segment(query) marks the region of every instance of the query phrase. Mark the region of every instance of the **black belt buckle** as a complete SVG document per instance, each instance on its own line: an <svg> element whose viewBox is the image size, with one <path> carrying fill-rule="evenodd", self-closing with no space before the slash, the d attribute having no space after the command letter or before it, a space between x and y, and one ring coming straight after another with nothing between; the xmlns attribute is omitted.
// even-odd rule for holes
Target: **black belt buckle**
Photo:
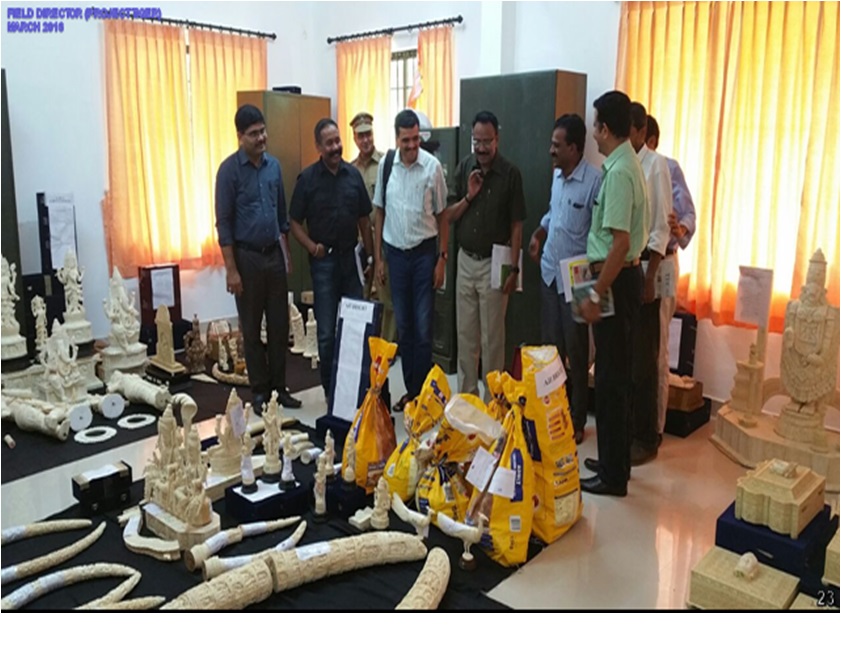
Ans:
<svg viewBox="0 0 841 666"><path fill-rule="evenodd" d="M472 252L462 248L460 249L469 257L475 261L482 261L488 258L477 253Z"/></svg>
<svg viewBox="0 0 841 666"><path fill-rule="evenodd" d="M269 254L279 248L279 241L275 241L275 242L265 246L259 246L243 242L237 242L236 245L241 248L246 250L265 255Z"/></svg>

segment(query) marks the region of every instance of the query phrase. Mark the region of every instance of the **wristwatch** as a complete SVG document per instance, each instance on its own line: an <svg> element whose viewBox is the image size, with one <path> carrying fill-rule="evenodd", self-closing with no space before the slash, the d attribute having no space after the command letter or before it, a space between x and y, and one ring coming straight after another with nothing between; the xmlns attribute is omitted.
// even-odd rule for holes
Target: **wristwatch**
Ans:
<svg viewBox="0 0 841 666"><path fill-rule="evenodd" d="M509 268L510 272L515 274L519 274L520 270L519 266L517 265L510 265Z"/></svg>
<svg viewBox="0 0 841 666"><path fill-rule="evenodd" d="M447 251L441 251L439 257L445 261L445 263L448 259L448 255Z"/></svg>
<svg viewBox="0 0 841 666"><path fill-rule="evenodd" d="M374 260L373 256L369 255L367 258L367 265L369 266L373 265L374 261Z"/></svg>
<svg viewBox="0 0 841 666"><path fill-rule="evenodd" d="M588 293L589 300L595 305L599 305L601 299L599 295L595 290L595 289L591 287Z"/></svg>

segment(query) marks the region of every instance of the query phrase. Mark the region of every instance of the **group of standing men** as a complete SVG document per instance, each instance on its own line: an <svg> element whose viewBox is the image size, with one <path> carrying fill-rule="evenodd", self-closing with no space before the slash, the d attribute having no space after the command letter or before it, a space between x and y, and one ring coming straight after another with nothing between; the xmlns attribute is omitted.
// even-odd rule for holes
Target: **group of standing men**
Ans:
<svg viewBox="0 0 841 666"><path fill-rule="evenodd" d="M484 373L505 368L505 316L509 294L517 287L525 201L520 170L499 153L499 122L492 112L478 112L472 124L473 153L458 165L449 194L440 162L421 148L419 116L407 109L395 117L396 148L383 155L374 145L371 114L359 113L351 122L359 155L352 163L345 162L339 129L332 119L319 120L313 134L321 158L298 176L287 219L279 163L265 152L265 122L258 108L245 104L234 118L241 147L220 166L216 190L217 228L226 266L228 290L236 296L255 405L275 388L285 406L298 406L284 387L287 329L286 292L287 231L309 252L324 393L329 390L337 312L341 296L368 297L373 290L395 316L406 393L393 406L399 412L418 394L432 364L434 292L444 283L450 223L459 225L456 287L459 391L478 394L480 358ZM625 496L631 465L654 457L663 432L668 384L667 338L675 297L655 298L655 278L661 262L676 262L676 247L685 247L694 232L694 209L679 166L655 152L660 130L642 106L615 90L595 100L594 138L606 159L601 171L584 161L585 123L577 114L564 115L555 123L550 151L555 168L549 209L527 245L530 256L541 265L541 310L543 342L557 345L568 367L568 385L576 442L582 441L586 419L590 323L596 347L596 413L599 459L584 461L597 475L581 482L585 492ZM595 282L579 311L586 324L575 321L564 294L560 261L586 253ZM500 288L490 287L493 245L509 246L512 259ZM356 250L360 236L367 255L367 288L358 277ZM600 300L610 297L616 314L602 319ZM260 343L260 320L266 312L268 345Z"/></svg>

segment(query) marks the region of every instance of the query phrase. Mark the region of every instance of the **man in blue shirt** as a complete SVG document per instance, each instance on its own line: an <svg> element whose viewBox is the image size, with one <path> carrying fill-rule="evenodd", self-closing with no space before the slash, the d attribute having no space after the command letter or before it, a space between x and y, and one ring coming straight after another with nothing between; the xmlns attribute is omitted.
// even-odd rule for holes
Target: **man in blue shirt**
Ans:
<svg viewBox="0 0 841 666"><path fill-rule="evenodd" d="M664 260L674 263L674 273L676 282L679 274L678 248L685 249L694 235L696 228L696 214L693 200L681 168L676 160L666 157L671 178L672 188L672 211L669 217L670 236ZM676 297L665 298L661 299L660 314L660 343L658 363L659 378L658 391L658 432L661 438L664 430L668 400L669 374L670 362L668 357L669 335L669 326L676 309ZM658 147L660 132L656 119L649 115L647 121L647 132L646 143L649 149L653 151ZM674 359L675 366L678 359Z"/></svg>
<svg viewBox="0 0 841 666"><path fill-rule="evenodd" d="M586 129L583 119L576 114L566 114L557 119L552 136L550 151L554 169L549 209L532 235L529 244L529 253L532 259L541 264L541 324L543 343L556 345L568 368L567 386L570 397L570 408L577 444L583 440L587 414L589 354L589 325L573 321L570 303L566 302L564 285L568 278L560 273L560 260L586 254L593 209L602 181L601 172L583 159ZM541 256L540 244L546 240Z"/></svg>
<svg viewBox="0 0 841 666"><path fill-rule="evenodd" d="M235 296L243 338L246 364L253 394L252 405L259 416L273 389L278 392L280 404L288 408L298 408L302 403L290 395L285 384L286 357L289 333L286 257L288 253L286 238L289 229L279 161L266 153L267 143L266 125L261 111L253 105L244 105L236 111L235 120L240 149L222 162L217 173L215 199L218 239L225 263L227 291ZM260 333L264 313L266 318L267 346L262 343Z"/></svg>
<svg viewBox="0 0 841 666"><path fill-rule="evenodd" d="M310 255L310 269L312 279L322 386L327 398L329 393L332 370L338 306L343 296L362 299L363 289L356 262L357 239L361 233L368 256L372 256L372 234L368 216L372 210L370 199L360 172L342 159L343 146L337 125L332 119L324 118L316 124L314 132L320 159L305 169L299 176L290 204L290 220L291 230L296 239Z"/></svg>

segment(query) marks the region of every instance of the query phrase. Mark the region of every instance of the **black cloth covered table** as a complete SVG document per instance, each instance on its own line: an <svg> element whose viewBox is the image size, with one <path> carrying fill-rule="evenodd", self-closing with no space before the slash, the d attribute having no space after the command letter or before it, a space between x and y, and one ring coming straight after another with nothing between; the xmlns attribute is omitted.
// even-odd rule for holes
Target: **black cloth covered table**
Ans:
<svg viewBox="0 0 841 666"><path fill-rule="evenodd" d="M93 528L33 538L3 546L0 556L4 568L71 544L86 535L104 519L107 525L104 534L93 546L65 563L40 575L82 564L101 562L119 563L134 567L142 573L141 581L128 598L155 595L165 596L168 601L202 581L201 571L189 573L182 560L175 562L162 562L147 556L132 553L122 544L122 531L117 522L117 511L93 519ZM250 608L254 610L392 610L413 585L424 564L421 560L416 562L382 565L343 574L274 595ZM426 543L430 549L438 545L447 551L451 564L451 575L447 591L439 607L448 610L503 610L507 608L482 594L500 583L516 570L504 568L491 560L477 547L472 548L477 564L476 571L468 572L458 569L458 562L463 549L461 541L446 536L432 525ZM116 578L81 583L50 593L26 606L25 610L70 609L99 597L120 583ZM335 516L322 525L315 523L310 509L304 516L308 526L299 546L359 534L349 523ZM246 539L221 551L218 555L224 557L254 553L272 547L290 535L296 525L273 533ZM294 469L297 480L309 487L315 467L295 462ZM214 510L221 515L222 529L236 526L237 522L227 516L223 499L214 503ZM413 529L390 512L390 529L414 533ZM54 515L51 519L82 517L79 505ZM34 577L2 586L3 597L39 576ZM139 481L132 485L132 500L135 504L142 496L143 481ZM542 548L540 542L534 541L529 545L529 560Z"/></svg>
<svg viewBox="0 0 841 666"><path fill-rule="evenodd" d="M96 444L80 444L76 442L72 430L65 443L40 433L22 431L10 420L2 420L2 436L10 434L17 444L13 450L3 444L0 456L0 482L5 483L156 435L157 431L157 422L135 430L122 429L115 424L118 419L112 421L94 412L92 426L110 426L117 430L116 436L104 442ZM189 386L182 391L190 395L199 408L194 421L198 423L224 413L230 391L234 388L245 403L253 398L249 387L218 383L213 384L192 380ZM287 383L292 393L321 384L318 370L311 369L311 360L289 353L287 357ZM133 414L160 414L152 406L139 405L128 405L122 416ZM295 410L285 410L285 416L295 418Z"/></svg>

